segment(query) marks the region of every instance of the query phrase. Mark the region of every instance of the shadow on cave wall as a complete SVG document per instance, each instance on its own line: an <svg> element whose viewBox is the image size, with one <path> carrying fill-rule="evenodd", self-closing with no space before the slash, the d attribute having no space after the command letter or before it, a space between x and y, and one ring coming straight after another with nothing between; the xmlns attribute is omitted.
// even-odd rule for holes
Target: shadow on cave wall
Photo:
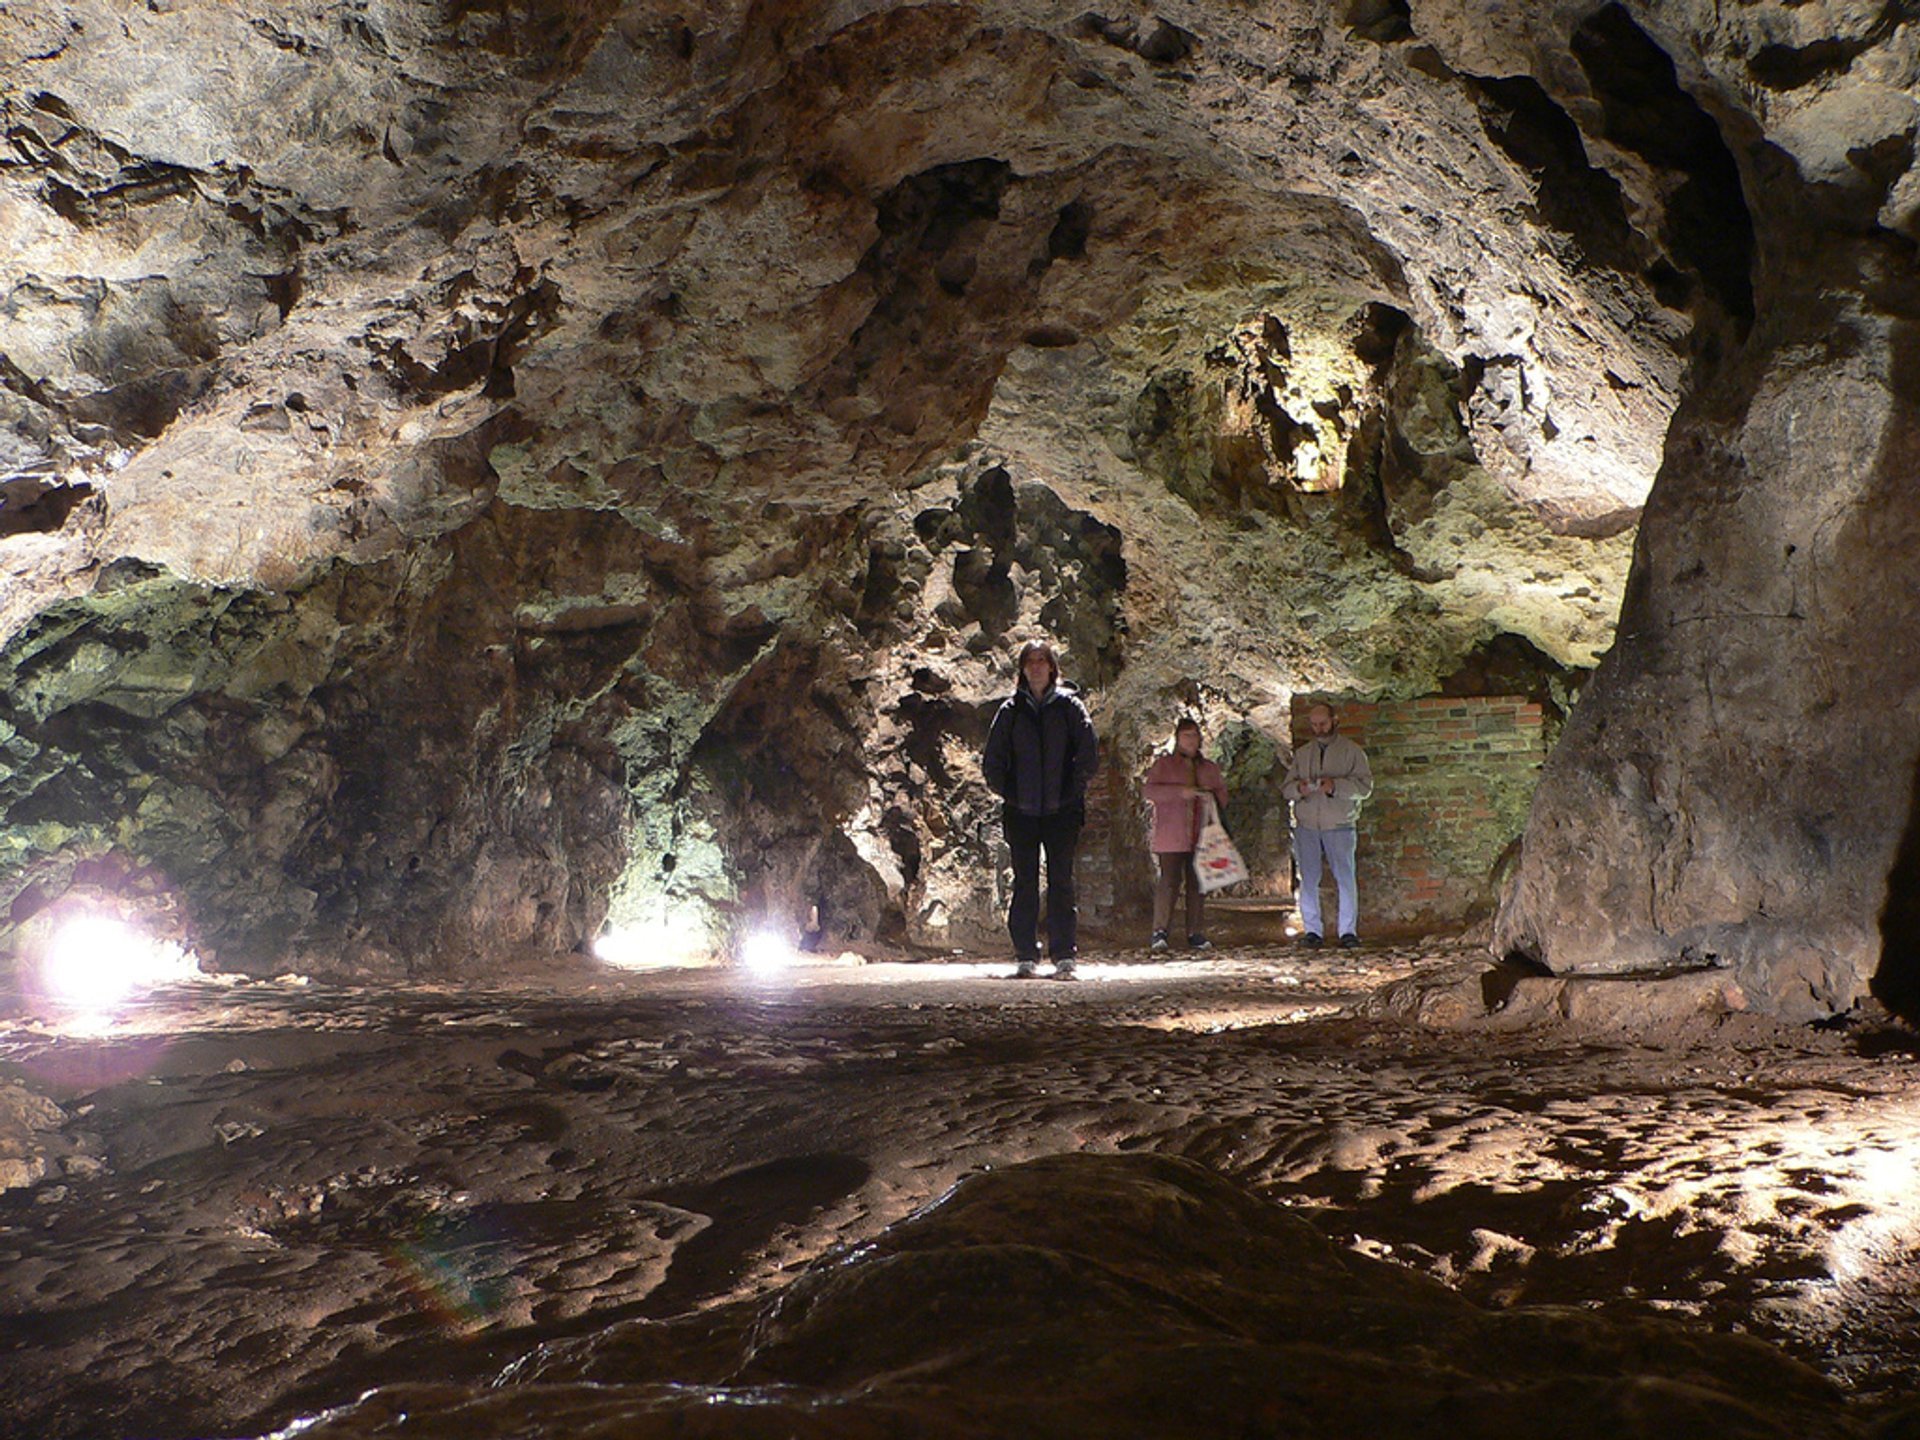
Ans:
<svg viewBox="0 0 1920 1440"><path fill-rule="evenodd" d="M1920 1018L1920 764L1916 766L1911 788L1906 827L1888 878L1887 900L1880 919L1882 950L1880 964L1870 983L1871 993L1896 1014L1912 1023Z"/></svg>
<svg viewBox="0 0 1920 1440"><path fill-rule="evenodd" d="M1673 61L1638 25L1626 5L1608 4L1578 25L1569 45L1601 107L1603 138L1674 178L1660 240L1670 260L1655 263L1647 278L1673 302L1685 298L1686 276L1692 276L1735 321L1742 336L1752 327L1756 312L1753 279L1756 237L1737 163L1717 123L1679 81Z"/></svg>
<svg viewBox="0 0 1920 1440"><path fill-rule="evenodd" d="M1879 964L1869 986L1872 995L1910 1024L1920 1024L1920 762L1915 762L1902 835L1887 880L1886 900L1880 919L1882 948ZM1910 499L1913 468L1920 455L1920 422L1909 407L1900 407L1878 458L1870 502L1862 508L1862 525L1871 513L1874 535L1889 558L1888 574L1920 534L1920 508ZM1892 337L1891 390L1896 397L1920 393L1920 326L1909 321L1895 325ZM1909 707L1920 701L1920 648L1911 643L1884 657L1888 693L1906 697ZM1901 585L1887 585L1881 590L1881 603L1893 609L1875 633L1894 635L1911 604L1911 592Z"/></svg>

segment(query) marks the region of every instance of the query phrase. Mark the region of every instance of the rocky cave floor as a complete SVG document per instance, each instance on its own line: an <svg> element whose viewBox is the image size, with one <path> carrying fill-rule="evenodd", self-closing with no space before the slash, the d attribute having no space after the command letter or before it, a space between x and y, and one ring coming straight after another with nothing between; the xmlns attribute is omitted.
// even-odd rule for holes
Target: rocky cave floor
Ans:
<svg viewBox="0 0 1920 1440"><path fill-rule="evenodd" d="M1920 1094L1914 1038L1882 1018L1797 1029L1742 1015L1634 1037L1548 1028L1437 1032L1358 1017L1353 1005L1384 982L1475 962L1472 947L1446 940L1310 953L1252 937L1205 956L1090 953L1078 984L1011 982L1005 962L811 963L769 978L718 969L631 974L562 971L509 988L209 982L152 995L105 1034L70 1034L14 997L0 1028L0 1087L58 1102L57 1122L33 1133L46 1176L0 1195L0 1425L7 1434L106 1440L255 1435L328 1411L312 1433L451 1434L991 1434L1008 1422L987 1397L1039 1385L1023 1412L1030 1433L1189 1433L1151 1410L1158 1364L1206 1434L1249 1374L1288 1374L1295 1419L1269 1395L1235 1433L1431 1434L1436 1335L1476 1337L1474 1360L1448 1359L1446 1394L1539 1391L1579 1434L1903 1434L1920 1342ZM966 1269L930 1238L944 1226L1014 1268ZM1078 1377L1124 1370L1085 1394L1010 1355L1052 1356ZM1527 1422L1521 1413L1475 1401L1450 1434ZM908 1220L969 1175L998 1189ZM937 1253L948 1270L899 1271L903 1253Z"/></svg>

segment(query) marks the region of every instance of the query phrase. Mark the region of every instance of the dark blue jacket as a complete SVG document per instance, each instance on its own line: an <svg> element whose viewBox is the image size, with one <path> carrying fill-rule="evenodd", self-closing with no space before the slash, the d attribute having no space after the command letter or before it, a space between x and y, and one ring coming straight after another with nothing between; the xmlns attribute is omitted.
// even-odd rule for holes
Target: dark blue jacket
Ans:
<svg viewBox="0 0 1920 1440"><path fill-rule="evenodd" d="M1036 702L1023 680L1012 697L1002 703L992 722L981 763L986 782L994 792L1020 812L1031 815L1048 815L1084 805L1086 790L1098 764L1097 739L1086 708L1072 687L1057 681L1044 701Z"/></svg>

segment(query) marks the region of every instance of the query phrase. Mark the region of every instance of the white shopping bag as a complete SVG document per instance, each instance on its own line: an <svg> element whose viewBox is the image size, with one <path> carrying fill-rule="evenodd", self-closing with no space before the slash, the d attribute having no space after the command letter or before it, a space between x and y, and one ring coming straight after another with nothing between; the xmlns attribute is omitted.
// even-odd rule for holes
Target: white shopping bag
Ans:
<svg viewBox="0 0 1920 1440"><path fill-rule="evenodd" d="M1209 799L1206 805L1206 813L1195 847L1193 862L1198 887L1204 895L1248 879L1249 869L1221 823L1214 803Z"/></svg>

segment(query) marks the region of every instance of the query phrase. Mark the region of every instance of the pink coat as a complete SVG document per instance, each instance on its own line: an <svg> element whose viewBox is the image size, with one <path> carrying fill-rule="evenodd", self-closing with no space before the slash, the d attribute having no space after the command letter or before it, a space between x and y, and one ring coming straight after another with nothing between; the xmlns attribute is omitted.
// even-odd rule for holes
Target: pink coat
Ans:
<svg viewBox="0 0 1920 1440"><path fill-rule="evenodd" d="M1193 761L1175 752L1157 755L1143 782L1143 793L1155 808L1151 850L1158 855L1186 853L1194 851L1204 813L1204 797L1187 795L1183 791L1196 785L1212 792L1218 805L1224 808L1228 796L1221 766L1203 757Z"/></svg>

